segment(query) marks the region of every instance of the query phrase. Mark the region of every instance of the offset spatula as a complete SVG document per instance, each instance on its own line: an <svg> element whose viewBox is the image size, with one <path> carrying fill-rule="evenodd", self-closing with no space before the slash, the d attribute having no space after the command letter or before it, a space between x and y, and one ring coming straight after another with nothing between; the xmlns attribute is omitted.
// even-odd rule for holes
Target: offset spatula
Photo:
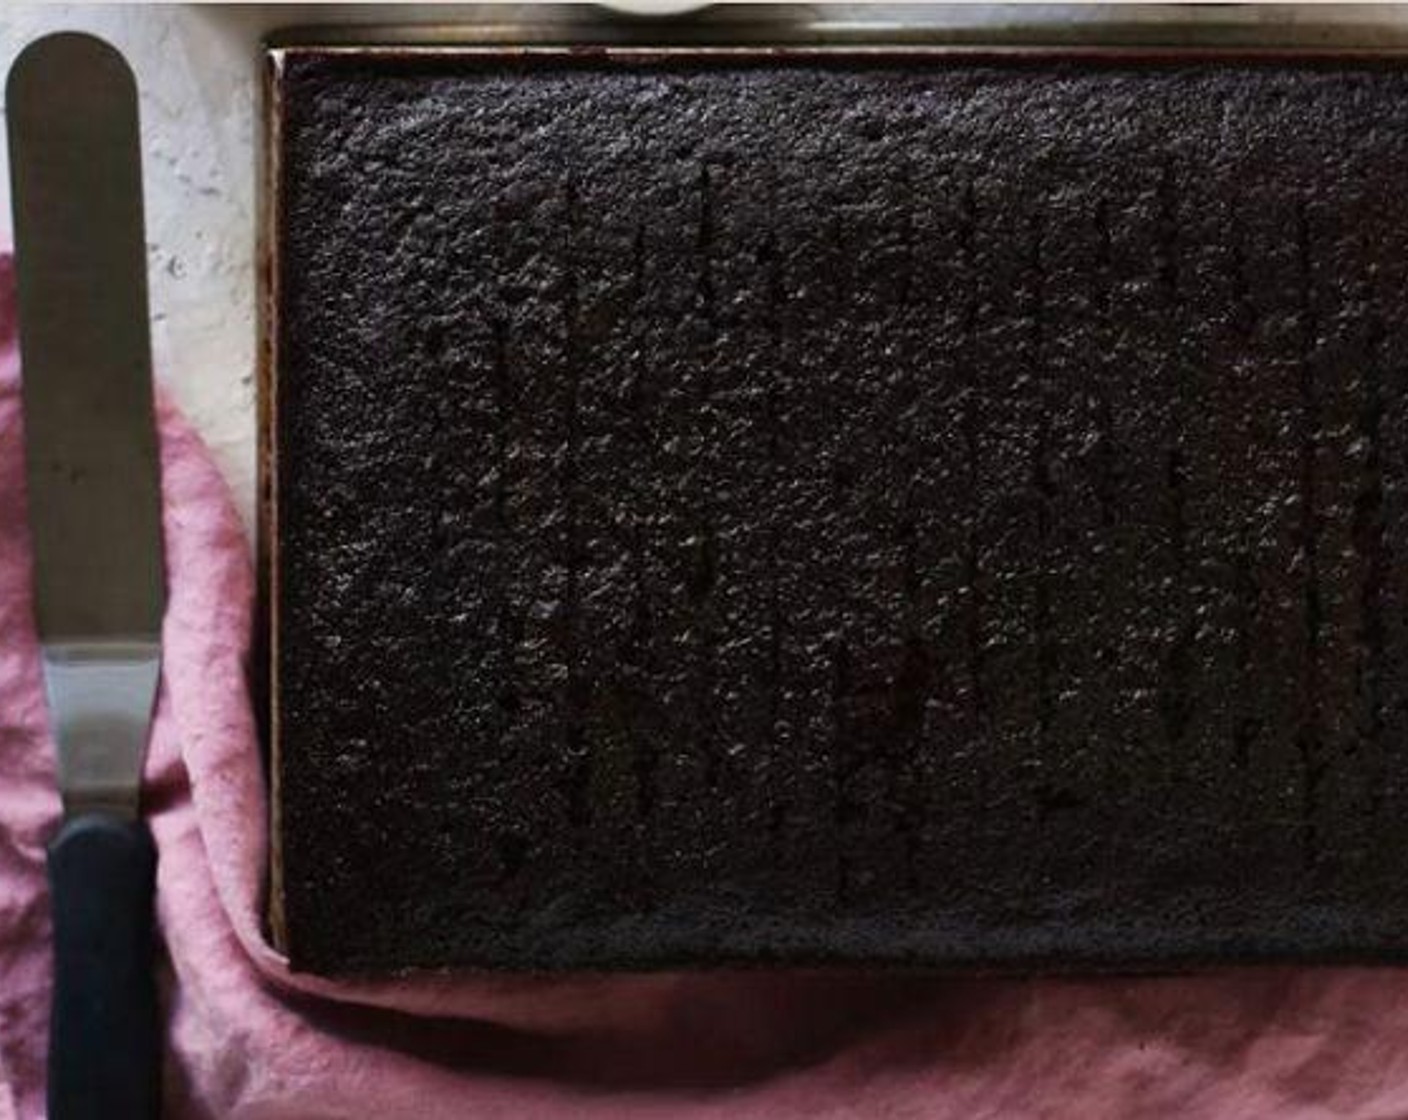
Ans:
<svg viewBox="0 0 1408 1120"><path fill-rule="evenodd" d="M139 787L159 672L164 601L158 458L153 412L136 89L131 72L118 52L91 36L64 33L36 41L19 56L8 77L7 108L16 244L29 512L33 541L36 615L66 819L48 851L56 956L49 1078L49 1120L155 1117L158 1108L160 1038L155 994L153 921L155 848L140 814Z"/></svg>

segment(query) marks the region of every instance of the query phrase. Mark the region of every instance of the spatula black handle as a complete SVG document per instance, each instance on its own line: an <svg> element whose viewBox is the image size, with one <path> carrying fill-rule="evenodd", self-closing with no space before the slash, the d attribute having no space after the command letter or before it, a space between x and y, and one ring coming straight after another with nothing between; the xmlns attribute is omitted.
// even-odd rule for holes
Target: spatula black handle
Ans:
<svg viewBox="0 0 1408 1120"><path fill-rule="evenodd" d="M147 824L102 813L89 813L67 820L48 849L54 944L54 990L50 1036L48 1098L49 1120L149 1120L159 1115L161 1042L154 969L154 906L156 850Z"/></svg>

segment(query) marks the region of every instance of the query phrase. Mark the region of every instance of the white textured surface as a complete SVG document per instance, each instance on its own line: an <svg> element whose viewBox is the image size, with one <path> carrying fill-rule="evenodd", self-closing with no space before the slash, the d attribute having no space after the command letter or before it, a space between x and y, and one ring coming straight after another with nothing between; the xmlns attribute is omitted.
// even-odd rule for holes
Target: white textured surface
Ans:
<svg viewBox="0 0 1408 1120"><path fill-rule="evenodd" d="M154 352L159 374L205 436L234 489L247 525L253 505L254 483L256 130L259 42L276 27L317 22L392 22L486 18L483 8L365 5L102 5L31 4L0 0L0 67L5 68L26 42L48 31L65 28L90 30L110 40L128 56L141 87ZM1026 22L1098 21L1112 9L1048 7L1022 9ZM936 22L994 24L1012 14L977 5L925 17ZM1408 22L1408 7L1371 10L1338 8L1339 19ZM860 9L847 5L826 9L830 18L896 19L896 7ZM10 242L8 171L0 176L0 240ZM1325 18L1309 7L1291 15L1261 10L1252 19ZM623 6L680 8L679 0L617 0ZM1186 11L1145 14L1140 18L1187 19ZM509 5L492 11L499 20L512 19L519 10Z"/></svg>
<svg viewBox="0 0 1408 1120"><path fill-rule="evenodd" d="M252 61L255 32L248 18L184 7L29 5L0 6L0 62L5 68L26 42L52 29L91 29L117 45L130 60L140 83L154 355L159 373L212 446L248 517L253 493L254 298L254 161L252 137L257 86ZM0 238L11 243L8 172L0 180Z"/></svg>

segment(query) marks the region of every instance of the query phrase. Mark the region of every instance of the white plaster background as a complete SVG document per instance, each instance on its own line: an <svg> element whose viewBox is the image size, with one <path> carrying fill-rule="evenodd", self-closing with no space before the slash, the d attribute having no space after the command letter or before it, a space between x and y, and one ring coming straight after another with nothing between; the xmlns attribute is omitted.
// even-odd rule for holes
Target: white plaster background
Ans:
<svg viewBox="0 0 1408 1120"><path fill-rule="evenodd" d="M424 5L91 5L41 4L0 0L0 70L34 37L59 28L88 29L110 40L128 56L140 85L154 354L159 375L204 435L231 484L248 526L254 501L257 159L260 42L274 28L313 23L448 21L516 18L520 6L470 8ZM1131 18L1129 9L1028 6L1020 10L1021 22L1049 24ZM920 15L929 22L991 25L1015 18L1012 10L975 5ZM1335 20L1408 25L1408 5L1375 8L1335 7ZM881 22L917 16L897 6L864 8L840 4L824 9L827 18ZM1306 8L1293 11L1262 9L1235 18L1267 21L1324 20L1327 12ZM10 242L8 168L0 144L0 241ZM618 0L621 7L678 9L689 0ZM1145 11L1136 18L1169 21L1205 18L1196 12Z"/></svg>

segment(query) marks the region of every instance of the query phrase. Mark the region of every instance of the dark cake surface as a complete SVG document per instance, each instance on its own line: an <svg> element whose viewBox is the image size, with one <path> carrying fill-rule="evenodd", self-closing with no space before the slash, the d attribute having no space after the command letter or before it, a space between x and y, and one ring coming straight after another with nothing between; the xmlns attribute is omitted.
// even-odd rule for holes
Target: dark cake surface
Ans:
<svg viewBox="0 0 1408 1120"><path fill-rule="evenodd" d="M296 967L333 972L450 965L556 967L841 961L1124 967L1231 959L1403 957L1408 937L1408 292L1408 81L1377 66L737 63L382 58L291 53L283 59L278 222L276 784L283 939Z"/></svg>

